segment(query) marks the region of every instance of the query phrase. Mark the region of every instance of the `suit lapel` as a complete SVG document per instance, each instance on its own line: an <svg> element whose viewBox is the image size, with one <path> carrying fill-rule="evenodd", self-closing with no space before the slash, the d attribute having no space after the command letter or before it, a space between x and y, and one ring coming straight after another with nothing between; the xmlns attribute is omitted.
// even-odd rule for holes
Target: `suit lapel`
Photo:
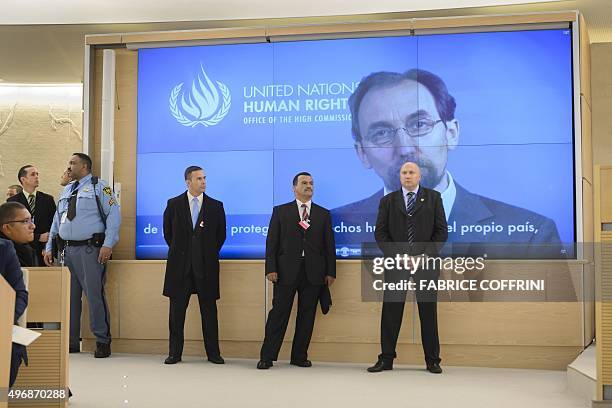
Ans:
<svg viewBox="0 0 612 408"><path fill-rule="evenodd" d="M295 218L295 223L299 223L301 220L301 215L300 210L297 205L297 203L295 200L287 204L291 206L290 208L292 209L290 211L293 215L294 220Z"/></svg>
<svg viewBox="0 0 612 408"><path fill-rule="evenodd" d="M204 220L204 215L208 213L208 209L209 201L207 198L206 194L203 194L203 199L198 218L196 225L196 229L199 228L199 225L205 225Z"/></svg>
<svg viewBox="0 0 612 408"><path fill-rule="evenodd" d="M191 217L191 212L189 200L187 193L186 191L183 195L182 204L182 211L185 224L186 222L187 231L193 231L193 225Z"/></svg>
<svg viewBox="0 0 612 408"><path fill-rule="evenodd" d="M406 216L408 216L406 209L406 204L403 197L403 190L402 189L390 194L394 194L393 200L395 201L395 206Z"/></svg>
<svg viewBox="0 0 612 408"><path fill-rule="evenodd" d="M416 214L422 206L426 203L426 199L427 197L425 193L425 190L421 185L417 193L416 199L413 210L413 214Z"/></svg>

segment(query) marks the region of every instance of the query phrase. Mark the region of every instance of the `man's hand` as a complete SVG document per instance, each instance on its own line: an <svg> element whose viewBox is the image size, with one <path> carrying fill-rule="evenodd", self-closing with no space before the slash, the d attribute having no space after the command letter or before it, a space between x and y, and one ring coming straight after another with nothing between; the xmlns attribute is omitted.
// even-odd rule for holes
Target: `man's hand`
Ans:
<svg viewBox="0 0 612 408"><path fill-rule="evenodd" d="M44 253L43 251L44 260L45 264L50 267L53 266L53 256L51 251L45 251Z"/></svg>
<svg viewBox="0 0 612 408"><path fill-rule="evenodd" d="M49 237L49 233L47 232L48 233L41 234L39 238L39 241L43 243L46 243L48 241Z"/></svg>
<svg viewBox="0 0 612 408"><path fill-rule="evenodd" d="M278 278L278 274L275 272L271 272L267 274L266 273L266 278L270 281L274 283L277 282Z"/></svg>
<svg viewBox="0 0 612 408"><path fill-rule="evenodd" d="M100 264L104 264L109 260L112 253L112 248L106 247L104 246L100 248L100 249L98 261Z"/></svg>
<svg viewBox="0 0 612 408"><path fill-rule="evenodd" d="M328 275L326 275L325 278L325 284L329 287L331 287L335 281L336 278Z"/></svg>

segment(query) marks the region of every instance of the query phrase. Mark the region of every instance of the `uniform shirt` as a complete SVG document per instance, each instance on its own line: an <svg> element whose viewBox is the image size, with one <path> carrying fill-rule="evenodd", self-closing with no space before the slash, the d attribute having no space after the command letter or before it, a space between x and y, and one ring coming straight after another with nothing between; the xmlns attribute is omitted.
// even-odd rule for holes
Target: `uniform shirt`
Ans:
<svg viewBox="0 0 612 408"><path fill-rule="evenodd" d="M120 209L113 192L106 181L99 179L94 191L94 187L91 181L93 175L89 174L80 180L77 189L77 196L76 215L72 221L67 218L68 206L74 182L69 183L60 195L50 232L50 239L59 235L62 239L80 241L89 239L96 233L105 233L105 238L103 246L111 248L115 245L119 238L119 229L121 221ZM106 230L100 215L96 201L96 194L99 198L103 211L106 216ZM46 247L46 251L51 251L52 245L49 238Z"/></svg>

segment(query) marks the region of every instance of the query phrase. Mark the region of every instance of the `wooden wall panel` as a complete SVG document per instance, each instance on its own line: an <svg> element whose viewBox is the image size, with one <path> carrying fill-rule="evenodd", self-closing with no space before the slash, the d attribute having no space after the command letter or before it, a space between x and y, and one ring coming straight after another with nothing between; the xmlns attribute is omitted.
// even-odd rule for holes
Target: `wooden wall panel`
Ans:
<svg viewBox="0 0 612 408"><path fill-rule="evenodd" d="M600 217L599 223L612 223L612 194L608 193L612 190L612 167L607 166L601 168L600 180L601 180L600 208ZM596 225L597 230L601 228L601 225Z"/></svg>
<svg viewBox="0 0 612 408"><path fill-rule="evenodd" d="M439 322L443 355L447 350L455 350L457 362L474 356L476 365L487 365L484 359L493 349L479 354L474 347L530 347L538 353L524 357L526 365L531 359L544 360L547 348L556 356L555 364L568 359L569 353L582 348L582 331L581 304L574 302L439 302ZM167 349L167 324L168 300L161 295L165 265L164 261L112 261L109 268L109 283L115 290L107 291L109 303L118 305L111 320L121 328L113 340L113 350L165 353ZM361 301L360 262L348 261L338 263L338 279L332 288L333 305L329 314L323 317L319 310L311 346L312 356L324 361L343 361L364 362L373 358L379 351L380 303ZM263 261L223 261L221 273L221 300L219 306L220 337L226 357L242 357L257 358L264 332L264 290ZM190 346L185 348L185 354L202 355L201 329L196 297L193 295L186 321L185 337ZM407 304L399 346L418 345L420 339L417 313L413 304ZM515 262L499 263L502 269L522 269L529 275L529 267ZM284 341L290 342L293 336L294 313ZM510 358L501 357L490 364L506 364ZM542 266L531 265L531 274L541 270ZM88 336L85 348L94 346L92 338ZM576 263L570 267L578 271L582 264ZM419 350L416 359L421 359ZM509 355L516 355L508 349Z"/></svg>
<svg viewBox="0 0 612 408"><path fill-rule="evenodd" d="M586 24L583 15L579 15L579 27L580 49L580 76L581 94L585 99L590 108L591 106L591 62L590 41Z"/></svg>
<svg viewBox="0 0 612 408"><path fill-rule="evenodd" d="M62 321L62 307L61 298L57 296L61 291L62 280L57 278L60 268L28 268L30 276L28 287L29 295L30 299L37 300L29 303L27 311L27 320L30 322L58 322Z"/></svg>
<svg viewBox="0 0 612 408"><path fill-rule="evenodd" d="M122 223L120 233L120 240L114 249L114 259L135 259L136 201L136 166L137 114L137 72L138 52L124 49L116 49L116 99L114 132L115 136L115 157L114 172L115 182L121 182L121 205Z"/></svg>
<svg viewBox="0 0 612 408"><path fill-rule="evenodd" d="M61 389L66 385L60 381L60 375L62 364L62 359L61 354L57 352L61 346L61 332L58 330L41 330L41 336L33 343L28 348L28 356L29 362L28 366L23 365L20 367L18 376L14 386L16 388L49 389L47 388ZM10 403L8 407L61 407L65 406L65 400L47 401L37 400L39 401L27 401Z"/></svg>
<svg viewBox="0 0 612 408"><path fill-rule="evenodd" d="M600 309L600 319L598 327L598 347L600 347L600 362L601 366L599 379L602 385L612 385L612 231L601 231L601 252L600 281L601 299L599 299ZM606 185L602 183L602 187Z"/></svg>

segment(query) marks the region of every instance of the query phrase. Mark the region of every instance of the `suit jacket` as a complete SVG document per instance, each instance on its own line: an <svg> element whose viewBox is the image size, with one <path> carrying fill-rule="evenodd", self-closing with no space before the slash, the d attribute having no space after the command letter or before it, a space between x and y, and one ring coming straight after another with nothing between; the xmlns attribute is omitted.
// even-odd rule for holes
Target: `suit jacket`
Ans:
<svg viewBox="0 0 612 408"><path fill-rule="evenodd" d="M443 250L444 254L469 255L481 255L486 252L489 258L563 258L561 243L555 223L551 219L531 211L472 193L456 182L456 198L448 220L448 226L455 229L449 232L448 243ZM334 225L374 225L378 205L383 195L382 189L370 197L332 210ZM497 225L520 224L524 225L528 223L529 227L524 231L517 232L511 235L503 234L489 234L484 236L480 233L469 233L461 234L461 225L491 225L493 222ZM357 233L340 233L336 235L338 246L359 247L362 242L374 242L374 233L362 229Z"/></svg>
<svg viewBox="0 0 612 408"><path fill-rule="evenodd" d="M39 241L40 235L50 231L53 219L56 209L56 205L53 196L37 190L36 197L34 214L31 213L28 201L22 192L9 198L7 201L11 201L18 202L24 205L30 212L35 223L34 240L29 244L33 250L36 263L30 266L44 266L45 264L42 252L45 248L46 244Z"/></svg>
<svg viewBox="0 0 612 408"><path fill-rule="evenodd" d="M28 302L28 293L25 287L22 271L12 242L4 239L0 239L0 274L15 291L16 293L14 320L15 324L25 310Z"/></svg>
<svg viewBox="0 0 612 408"><path fill-rule="evenodd" d="M19 244L15 242L12 242L17 256L19 261L20 266L26 268L35 266L34 259L34 251L29 244ZM0 238L5 240L12 241L1 232L0 233Z"/></svg>
<svg viewBox="0 0 612 408"><path fill-rule="evenodd" d="M274 207L269 226L266 242L266 250L265 273L278 272L278 285L294 285L297 280L302 254L304 252L305 271L309 282L313 285L324 285L326 275L336 277L335 245L330 213L328 210L314 203L311 204L310 219L310 226L306 231L298 225L301 218L295 199L288 203Z"/></svg>
<svg viewBox="0 0 612 408"><path fill-rule="evenodd" d="M385 254L393 255L396 249L400 249L400 253L408 253L412 255L426 254L430 256L437 256L443 244L448 238L448 229L441 197L439 192L420 186L416 198L412 214L407 214L403 193L401 189L381 198L376 222L375 239ZM390 244L408 242L408 230L411 222L414 226L414 237L412 245L404 246L406 250Z"/></svg>
<svg viewBox="0 0 612 408"><path fill-rule="evenodd" d="M186 192L169 200L163 216L163 230L164 238L169 247L164 284L163 295L171 298L181 296L184 290L186 279L192 269L195 279L195 291L208 299L220 299L219 282L219 253L226 239L226 220L223 203L204 194L202 204L196 225L194 230L192 224L191 211Z"/></svg>
<svg viewBox="0 0 612 408"><path fill-rule="evenodd" d="M35 209L34 214L31 214L36 226L34 233L34 243L39 242L40 235L50 231L56 209L54 197L41 191L36 191ZM7 199L8 202L12 201L21 203L30 211L29 203L23 193L21 193Z"/></svg>

